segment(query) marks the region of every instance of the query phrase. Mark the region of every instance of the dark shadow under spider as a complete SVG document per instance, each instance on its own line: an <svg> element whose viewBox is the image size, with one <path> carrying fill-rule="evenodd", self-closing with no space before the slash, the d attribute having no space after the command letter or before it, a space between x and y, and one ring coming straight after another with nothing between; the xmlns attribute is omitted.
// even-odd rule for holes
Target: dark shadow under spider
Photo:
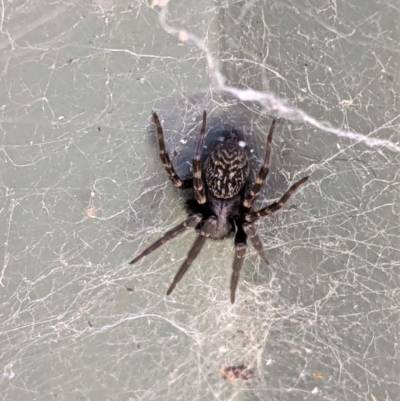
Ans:
<svg viewBox="0 0 400 401"><path fill-rule="evenodd" d="M204 111L201 131L193 161L193 169L192 178L183 180L178 176L166 151L163 130L157 115L153 112L153 119L156 126L161 161L175 187L184 190L193 188L193 199L188 201L189 215L187 219L167 232L159 239L134 258L129 264L134 264L157 249L168 241L183 233L189 228L194 228L198 231L198 235L191 247L186 258L174 278L167 292L169 296L199 253L208 238L218 240L234 235L235 253L233 262L230 289L232 304L235 300L235 294L247 247L247 241L248 236L261 259L268 264L261 241L253 225L255 221L280 209L297 189L301 185L307 181L308 177L304 177L291 186L285 194L276 202L257 211L252 210L253 204L268 174L272 140L276 120L273 119L267 139L265 157L254 183L251 185L249 175L249 150L242 134L236 130L230 131L215 144L202 166L201 153L203 147L206 131L206 111Z"/></svg>

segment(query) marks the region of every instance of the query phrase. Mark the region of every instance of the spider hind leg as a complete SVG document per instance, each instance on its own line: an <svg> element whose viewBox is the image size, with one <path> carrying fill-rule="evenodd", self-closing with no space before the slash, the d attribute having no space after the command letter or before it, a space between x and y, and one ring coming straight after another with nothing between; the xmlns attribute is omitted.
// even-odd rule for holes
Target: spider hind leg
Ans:
<svg viewBox="0 0 400 401"><path fill-rule="evenodd" d="M257 176L252 187L243 201L243 205L246 210L250 210L269 172L269 162L271 151L273 133L275 129L276 119L273 119L270 128L269 133L267 138L266 149L263 163L261 166Z"/></svg>
<svg viewBox="0 0 400 401"><path fill-rule="evenodd" d="M200 134L198 141L195 155L193 159L193 190L194 196L196 200L199 204L205 204L207 200L205 190L204 184L202 178L201 154L204 143L206 131L206 121L207 115L206 111L203 111L202 126Z"/></svg>
<svg viewBox="0 0 400 401"><path fill-rule="evenodd" d="M165 169L168 174L170 179L175 187L183 190L185 189L192 188L193 184L193 180L191 179L182 180L178 175L175 170L172 164L167 151L166 150L163 130L157 114L153 111L153 121L157 128L157 135L159 147L159 153L161 161Z"/></svg>

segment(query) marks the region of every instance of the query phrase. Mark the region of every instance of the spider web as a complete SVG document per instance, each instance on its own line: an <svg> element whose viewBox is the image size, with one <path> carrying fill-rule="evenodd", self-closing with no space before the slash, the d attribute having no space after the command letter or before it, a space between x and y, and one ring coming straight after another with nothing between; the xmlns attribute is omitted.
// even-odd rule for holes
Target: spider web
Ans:
<svg viewBox="0 0 400 401"><path fill-rule="evenodd" d="M1 182L1 339L2 392L4 400L309 400L396 401L400 392L399 339L400 196L399 183L399 3L395 1L221 1L217 2L169 1L150 5L143 1L37 2L29 1L1 2L0 24L2 57L1 80ZM283 210L256 224L271 264L266 268L249 246L234 306L229 303L229 283L233 253L233 241L210 241L169 298L164 294L196 235L191 231L131 267L127 263L131 257L185 218L184 195L172 187L158 158L150 111L158 110L173 162L181 175L189 174L203 108L209 113L207 146L225 126L237 126L247 134L255 169L263 156L266 136L273 115L280 118L273 143L270 175L256 206L272 203L298 178L310 174L310 180L293 196ZM251 380L223 380L221 370L245 364L252 373Z"/></svg>

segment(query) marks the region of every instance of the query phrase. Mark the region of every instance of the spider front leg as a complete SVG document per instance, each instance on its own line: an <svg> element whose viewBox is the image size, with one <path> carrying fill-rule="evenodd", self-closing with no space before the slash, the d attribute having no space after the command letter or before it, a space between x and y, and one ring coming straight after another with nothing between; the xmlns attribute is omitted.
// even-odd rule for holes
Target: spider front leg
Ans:
<svg viewBox="0 0 400 401"><path fill-rule="evenodd" d="M257 252L260 258L267 264L269 264L269 262L266 256L263 248L262 243L254 227L251 223L244 223L243 226L244 231L251 241L253 246Z"/></svg>
<svg viewBox="0 0 400 401"><path fill-rule="evenodd" d="M235 301L235 295L238 283L241 270L244 262L244 258L246 253L247 247L246 241L247 237L242 225L238 222L238 230L235 237L235 252L234 259L232 267L233 272L232 272L230 288L230 297L232 305Z"/></svg>
<svg viewBox="0 0 400 401"><path fill-rule="evenodd" d="M164 167L168 174L170 179L175 187L183 190L186 189L191 188L193 184L193 180L191 179L184 180L180 179L171 163L168 153L166 151L163 130L157 115L154 111L153 114L153 120L157 128L157 135L158 139L159 149L160 158Z"/></svg>
<svg viewBox="0 0 400 401"><path fill-rule="evenodd" d="M217 222L217 218L215 216L211 216L206 220L204 224L200 230L200 233L196 239L188 253L187 257L176 274L167 292L167 296L171 294L174 289L176 285L182 278L189 268L201 250L205 243L207 238L209 237L215 226Z"/></svg>
<svg viewBox="0 0 400 401"><path fill-rule="evenodd" d="M238 222L238 231L235 238L235 253L233 265L232 267L233 271L231 279L231 284L230 288L231 292L231 303L233 304L235 301L235 293L237 288L240 272L242 268L247 248L246 240L248 236L252 242L252 244L260 257L266 264L269 264L268 259L267 259L260 239L255 229L251 223L246 222L242 224Z"/></svg>
<svg viewBox="0 0 400 401"><path fill-rule="evenodd" d="M202 216L199 212L198 214L194 214L190 216L183 222L172 229L168 231L159 239L143 251L132 260L128 264L134 264L145 256L149 255L151 253L170 240L183 233L186 229L195 227L199 224L202 219Z"/></svg>

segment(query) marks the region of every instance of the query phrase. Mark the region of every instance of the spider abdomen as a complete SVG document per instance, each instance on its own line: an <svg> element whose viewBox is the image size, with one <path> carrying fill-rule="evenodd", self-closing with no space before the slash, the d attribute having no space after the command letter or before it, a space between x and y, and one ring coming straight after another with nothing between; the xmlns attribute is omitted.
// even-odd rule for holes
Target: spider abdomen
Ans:
<svg viewBox="0 0 400 401"><path fill-rule="evenodd" d="M242 190L248 179L249 173L249 167L247 151L236 143L223 143L219 144L215 147L207 158L204 164L203 171L207 188L214 197L221 199L230 199L236 196Z"/></svg>

